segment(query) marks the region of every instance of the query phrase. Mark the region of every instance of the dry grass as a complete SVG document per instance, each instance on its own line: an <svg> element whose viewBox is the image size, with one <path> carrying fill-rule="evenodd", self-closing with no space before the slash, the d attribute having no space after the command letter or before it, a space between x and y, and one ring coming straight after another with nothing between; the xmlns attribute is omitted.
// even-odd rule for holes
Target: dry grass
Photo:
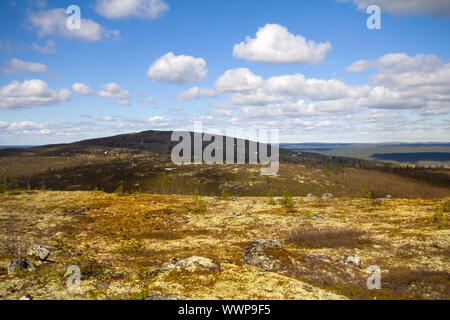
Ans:
<svg viewBox="0 0 450 320"><path fill-rule="evenodd" d="M371 244L369 237L365 232L358 230L346 228L326 227L317 227L307 225L298 227L291 231L288 241L301 247L310 248L321 248L325 247L330 248L344 247L351 248L360 247Z"/></svg>

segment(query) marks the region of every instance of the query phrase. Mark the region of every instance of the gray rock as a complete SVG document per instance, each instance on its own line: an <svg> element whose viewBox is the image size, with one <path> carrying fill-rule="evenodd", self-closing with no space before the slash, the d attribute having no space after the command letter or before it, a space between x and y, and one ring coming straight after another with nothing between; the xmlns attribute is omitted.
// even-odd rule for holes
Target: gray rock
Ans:
<svg viewBox="0 0 450 320"><path fill-rule="evenodd" d="M44 261L49 257L50 253L50 251L43 247L39 245L34 245L28 249L27 254L31 256L33 256L43 261Z"/></svg>
<svg viewBox="0 0 450 320"><path fill-rule="evenodd" d="M35 269L33 265L27 259L23 258L16 258L12 259L8 268L8 274L12 275L19 271L19 272L32 271Z"/></svg>
<svg viewBox="0 0 450 320"><path fill-rule="evenodd" d="M262 239L251 243L244 248L243 253L243 258L244 264L252 265L257 267L266 271L276 270L280 265L280 261L276 259L270 257L265 254L265 248L277 247L282 248L281 242L274 240L270 240Z"/></svg>
<svg viewBox="0 0 450 320"><path fill-rule="evenodd" d="M352 265L352 264L358 267L359 268L361 268L361 260L358 256L354 255L345 255L336 262L346 264L348 265Z"/></svg>
<svg viewBox="0 0 450 320"><path fill-rule="evenodd" d="M329 193L324 193L322 196L323 199L334 199L335 197L335 196Z"/></svg>
<svg viewBox="0 0 450 320"><path fill-rule="evenodd" d="M33 297L31 295L27 294L23 296L18 300L33 300Z"/></svg>
<svg viewBox="0 0 450 320"><path fill-rule="evenodd" d="M193 256L186 259L180 260L176 258L171 259L169 262L164 264L161 269L164 271L170 271L170 270L182 268L191 272L201 271L206 272L221 271L221 267L220 264L213 260L208 258L196 256Z"/></svg>
<svg viewBox="0 0 450 320"><path fill-rule="evenodd" d="M310 193L306 196L309 198L315 198L316 196L312 193Z"/></svg>

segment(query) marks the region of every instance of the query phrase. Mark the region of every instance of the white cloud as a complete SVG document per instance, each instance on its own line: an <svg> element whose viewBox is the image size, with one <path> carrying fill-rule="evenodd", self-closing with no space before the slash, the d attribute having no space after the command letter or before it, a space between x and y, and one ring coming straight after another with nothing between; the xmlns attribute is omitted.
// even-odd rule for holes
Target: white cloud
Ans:
<svg viewBox="0 0 450 320"><path fill-rule="evenodd" d="M360 60L355 62L346 68L346 71L352 73L358 73L363 72L373 67L373 62L370 62L366 60Z"/></svg>
<svg viewBox="0 0 450 320"><path fill-rule="evenodd" d="M218 94L213 89L205 88L201 88L196 86L180 93L176 96L176 100L183 101L195 100L199 99L203 97L214 97Z"/></svg>
<svg viewBox="0 0 450 320"><path fill-rule="evenodd" d="M205 60L201 58L195 58L191 56L181 55L177 56L170 52L161 57L152 64L149 69L147 75L155 81L162 81L179 84L194 83L199 82L207 76L207 69Z"/></svg>
<svg viewBox="0 0 450 320"><path fill-rule="evenodd" d="M379 5L382 10L396 15L408 15L413 14L422 15L426 15L430 14L435 16L444 17L450 17L450 2L447 0L352 0L357 6L359 10L366 10L368 6L373 5ZM350 0L337 0L342 2L346 2Z"/></svg>
<svg viewBox="0 0 450 320"><path fill-rule="evenodd" d="M116 37L120 34L117 30L111 31L107 31L99 24L89 19L81 19L81 28L79 29L71 30L67 28L66 23L68 16L63 8L46 10L30 13L29 20L31 27L35 29L40 37L49 36L53 35L69 39L76 38L88 41L97 41L106 37Z"/></svg>
<svg viewBox="0 0 450 320"><path fill-rule="evenodd" d="M123 105L128 105L129 103L130 95L129 91L123 89L116 83L112 82L106 84L102 86L102 90L97 94L101 97L108 98L114 98L119 99L116 104Z"/></svg>
<svg viewBox="0 0 450 320"><path fill-rule="evenodd" d="M76 93L87 96L94 95L95 95L95 91L93 90L87 85L83 83L74 83L72 86L72 90Z"/></svg>
<svg viewBox="0 0 450 320"><path fill-rule="evenodd" d="M47 40L45 44L41 46L35 43L32 44L32 48L36 51L41 53L48 54L56 53L56 45L54 41L52 40Z"/></svg>
<svg viewBox="0 0 450 320"><path fill-rule="evenodd" d="M112 19L121 19L125 18L134 17L149 19L156 19L160 17L170 9L168 5L164 1L160 0L97 0L96 11L103 16Z"/></svg>
<svg viewBox="0 0 450 320"><path fill-rule="evenodd" d="M361 60L355 62L346 69L348 72L357 73L365 71L371 68L377 68L381 72L393 72L400 73L410 71L417 71L432 72L442 65L442 61L435 55L429 55L419 54L413 57L411 57L404 53L390 53L392 54L387 54L378 59L373 61Z"/></svg>
<svg viewBox="0 0 450 320"><path fill-rule="evenodd" d="M224 92L239 92L253 90L259 87L263 82L263 78L252 73L249 69L245 68L238 68L226 71L216 82L214 86L217 91Z"/></svg>
<svg viewBox="0 0 450 320"><path fill-rule="evenodd" d="M256 61L271 64L300 63L317 64L323 62L328 52L332 48L330 42L322 43L317 43L311 40L306 40L303 36L290 33L286 27L276 24L267 24L258 30L255 38L246 37L245 41L235 45L233 49L233 53L234 57L244 59L250 61Z"/></svg>
<svg viewBox="0 0 450 320"><path fill-rule="evenodd" d="M35 63L23 61L16 58L13 58L12 60L6 61L3 67L3 72L10 74L31 73L45 73L49 71L47 66L45 64L39 63Z"/></svg>
<svg viewBox="0 0 450 320"><path fill-rule="evenodd" d="M70 99L71 95L70 91L66 89L53 90L48 88L47 82L37 79L30 80L26 80L23 82L14 81L8 85L4 86L0 88L0 109L10 109L50 105Z"/></svg>

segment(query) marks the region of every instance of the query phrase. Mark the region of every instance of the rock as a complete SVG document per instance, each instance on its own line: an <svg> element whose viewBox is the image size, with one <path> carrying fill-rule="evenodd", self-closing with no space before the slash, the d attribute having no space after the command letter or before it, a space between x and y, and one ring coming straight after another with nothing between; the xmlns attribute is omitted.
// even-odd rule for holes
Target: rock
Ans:
<svg viewBox="0 0 450 320"><path fill-rule="evenodd" d="M316 196L312 193L310 193L306 196L309 198L315 198Z"/></svg>
<svg viewBox="0 0 450 320"><path fill-rule="evenodd" d="M13 275L11 274L15 274L18 271L23 272L27 271L31 271L35 269L34 267L27 259L23 258L15 258L13 259L12 259L8 268L8 274Z"/></svg>
<svg viewBox="0 0 450 320"><path fill-rule="evenodd" d="M174 269L181 268L185 269L191 272L202 271L206 272L221 271L221 268L220 264L213 260L208 258L196 256L193 256L186 259L180 260L176 258L171 259L169 262L164 264L161 269L164 271L169 271Z"/></svg>
<svg viewBox="0 0 450 320"><path fill-rule="evenodd" d="M235 216L241 216L242 214L243 213L239 213L233 212L232 215Z"/></svg>
<svg viewBox="0 0 450 320"><path fill-rule="evenodd" d="M98 283L95 285L97 289L102 290L108 290L110 288L110 284L105 282L101 282L103 283Z"/></svg>
<svg viewBox="0 0 450 320"><path fill-rule="evenodd" d="M335 196L329 193L324 193L322 196L323 199L334 199L335 197Z"/></svg>
<svg viewBox="0 0 450 320"><path fill-rule="evenodd" d="M49 257L50 253L50 251L45 248L44 248L39 245L34 245L28 249L27 254L31 256L33 256L43 261L44 261Z"/></svg>
<svg viewBox="0 0 450 320"><path fill-rule="evenodd" d="M359 268L361 268L361 260L358 256L354 255L345 255L340 259L336 261L339 263L341 263L349 265L352 264L358 267Z"/></svg>
<svg viewBox="0 0 450 320"><path fill-rule="evenodd" d="M215 197L214 200L215 202L219 202L222 200L218 197Z"/></svg>
<svg viewBox="0 0 450 320"><path fill-rule="evenodd" d="M33 297L31 295L27 294L23 296L18 300L33 300Z"/></svg>
<svg viewBox="0 0 450 320"><path fill-rule="evenodd" d="M388 194L388 195L385 196L386 199L392 199L392 196Z"/></svg>
<svg viewBox="0 0 450 320"><path fill-rule="evenodd" d="M157 276L158 274L163 272L164 271L160 268L153 268L153 267L148 269L147 274L151 276Z"/></svg>
<svg viewBox="0 0 450 320"><path fill-rule="evenodd" d="M229 264L233 264L233 261L229 259L224 259L222 263Z"/></svg>
<svg viewBox="0 0 450 320"><path fill-rule="evenodd" d="M236 198L232 198L233 203L234 202L238 200Z"/></svg>
<svg viewBox="0 0 450 320"><path fill-rule="evenodd" d="M243 253L243 258L244 264L252 265L264 270L269 271L277 269L280 265L280 261L276 259L270 257L265 254L265 248L277 247L282 248L281 242L274 240L267 240L263 239L251 243L244 248Z"/></svg>

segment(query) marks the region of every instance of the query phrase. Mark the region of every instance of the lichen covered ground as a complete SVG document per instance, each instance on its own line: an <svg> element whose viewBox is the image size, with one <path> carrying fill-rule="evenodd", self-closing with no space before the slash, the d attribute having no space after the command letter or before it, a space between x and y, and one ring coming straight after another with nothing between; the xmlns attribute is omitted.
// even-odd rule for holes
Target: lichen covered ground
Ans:
<svg viewBox="0 0 450 320"><path fill-rule="evenodd" d="M0 195L0 299L17 299L27 294L36 299L138 299L152 297L173 297L187 299L450 299L450 233L448 217L448 200L358 199L346 199L294 198L295 208L288 211L278 204L269 205L266 197L229 198L224 200L207 197L138 194L124 195L90 192L24 191ZM284 248L266 253L282 262L276 270L267 271L243 264L242 253L246 245L258 239L271 239L280 241ZM223 271L205 272L191 272L181 269L162 271L160 267L174 257L181 259L193 256L210 258L220 263ZM7 269L11 258L25 256L36 266L37 270L9 275ZM373 265L381 267L382 290L368 290L366 286L367 268ZM66 269L72 264L80 267L82 275L80 289L68 289ZM48 261L38 261L26 256L26 249L36 243L52 251ZM335 262L345 255L355 255L361 259L361 268ZM327 256L326 260L315 258L317 254ZM342 235L338 240L331 238L333 234Z"/></svg>

